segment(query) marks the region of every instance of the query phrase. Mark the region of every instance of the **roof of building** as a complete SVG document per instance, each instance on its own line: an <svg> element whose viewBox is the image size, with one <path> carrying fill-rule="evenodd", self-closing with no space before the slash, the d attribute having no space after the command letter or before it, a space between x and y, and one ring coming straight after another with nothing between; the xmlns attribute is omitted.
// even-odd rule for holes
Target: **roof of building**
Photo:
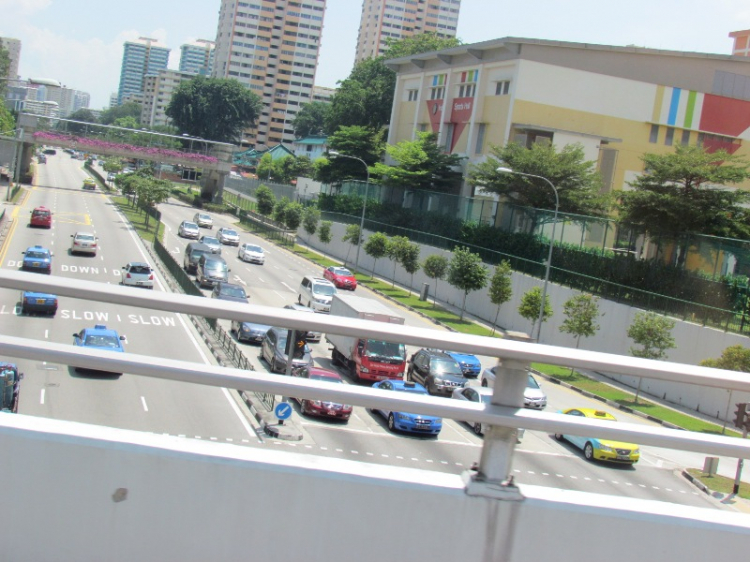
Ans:
<svg viewBox="0 0 750 562"><path fill-rule="evenodd" d="M28 82L34 84L38 84L51 86L62 87L61 83L57 80L44 78L29 78Z"/></svg>
<svg viewBox="0 0 750 562"><path fill-rule="evenodd" d="M299 139L297 139L293 142L296 144L313 145L324 145L327 141L328 136L310 136Z"/></svg>

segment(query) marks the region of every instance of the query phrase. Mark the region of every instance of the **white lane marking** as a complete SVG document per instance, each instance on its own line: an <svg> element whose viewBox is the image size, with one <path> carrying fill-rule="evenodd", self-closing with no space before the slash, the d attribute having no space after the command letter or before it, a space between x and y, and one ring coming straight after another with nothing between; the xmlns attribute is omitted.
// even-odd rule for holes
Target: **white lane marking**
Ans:
<svg viewBox="0 0 750 562"><path fill-rule="evenodd" d="M292 292L297 292L284 282L283 283L283 280L281 284L287 288Z"/></svg>
<svg viewBox="0 0 750 562"><path fill-rule="evenodd" d="M178 254L180 253L180 248L178 247L176 247L174 251L171 253Z"/></svg>
<svg viewBox="0 0 750 562"><path fill-rule="evenodd" d="M257 277L256 278L257 280L263 283L267 283L266 282L263 278ZM252 273L253 271L251 268L247 267L245 269L250 272Z"/></svg>
<svg viewBox="0 0 750 562"><path fill-rule="evenodd" d="M245 286L248 284L237 275L236 274L233 278L240 284L244 285Z"/></svg>
<svg viewBox="0 0 750 562"><path fill-rule="evenodd" d="M144 410L144 411L149 412L145 397L143 396L141 396L141 400Z"/></svg>
<svg viewBox="0 0 750 562"><path fill-rule="evenodd" d="M43 388L41 389L40 400L40 404L42 404L42 406L45 402L45 389Z"/></svg>
<svg viewBox="0 0 750 562"><path fill-rule="evenodd" d="M45 331L44 338L47 339L48 339L49 335L49 331L47 328Z"/></svg>

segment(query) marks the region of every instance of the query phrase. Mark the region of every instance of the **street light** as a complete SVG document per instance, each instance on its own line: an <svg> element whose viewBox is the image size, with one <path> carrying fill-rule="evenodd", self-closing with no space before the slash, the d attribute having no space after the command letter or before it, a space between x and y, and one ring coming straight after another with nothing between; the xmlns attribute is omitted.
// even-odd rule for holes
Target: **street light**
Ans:
<svg viewBox="0 0 750 562"><path fill-rule="evenodd" d="M355 270L358 270L358 263L364 226L366 208L369 185L369 168L364 160L358 157L342 154L334 150L328 150L328 155L335 157L342 157L357 160L365 166L366 172L366 184L365 193L360 225L360 239L358 240L357 249L355 260Z"/></svg>
<svg viewBox="0 0 750 562"><path fill-rule="evenodd" d="M257 154L257 146L260 145L265 147L266 151L270 154L270 147L263 143L256 143L256 147L255 149ZM271 176L273 159L271 155L272 160L271 161L271 165L269 166L268 175L267 181L270 182ZM258 159L258 164L260 163L260 159ZM256 173L257 171L257 165L256 167Z"/></svg>
<svg viewBox="0 0 750 562"><path fill-rule="evenodd" d="M496 171L502 173L506 173L540 179L545 181L553 190L555 197L555 207L553 219L553 226L550 240L544 281L538 319L537 335L536 340L538 344L540 341L541 329L545 306L547 290L551 266L552 255L555 236L555 229L558 215L559 205L559 198L558 191L554 184L548 179L542 176L515 171L506 167L498 167Z"/></svg>

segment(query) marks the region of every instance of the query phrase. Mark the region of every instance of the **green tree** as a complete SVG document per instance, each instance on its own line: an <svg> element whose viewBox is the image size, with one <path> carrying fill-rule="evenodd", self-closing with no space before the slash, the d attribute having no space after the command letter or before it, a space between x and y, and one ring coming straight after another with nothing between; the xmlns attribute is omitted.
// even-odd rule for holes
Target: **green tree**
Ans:
<svg viewBox="0 0 750 562"><path fill-rule="evenodd" d="M15 77L9 75L10 67L10 57L8 49L3 46L2 38L0 40L0 99L4 100L8 85L8 81L5 79L15 79ZM7 129L0 129L1 133ZM0 104L1 108L5 104Z"/></svg>
<svg viewBox="0 0 750 562"><path fill-rule="evenodd" d="M409 243L408 237L403 236L393 236L388 239L386 247L386 256L393 264L392 287L395 287L395 276L397 263L400 263L404 254L405 250Z"/></svg>
<svg viewBox="0 0 750 562"><path fill-rule="evenodd" d="M498 172L497 167L505 167L517 172L541 176L547 179L556 187L559 197L559 211L566 213L589 215L603 215L609 210L609 199L601 194L602 182L594 161L585 161L584 149L580 144L566 145L558 152L553 144L537 143L528 148L516 143L509 143L501 147L493 146L489 157L485 162L470 167L469 182L484 192L498 194L511 203L521 206L553 210L555 206L555 193L545 181L516 174ZM532 230L537 225L531 224Z"/></svg>
<svg viewBox="0 0 750 562"><path fill-rule="evenodd" d="M136 184L137 195L139 204L145 211L167 200L171 193L172 185L170 181L152 178L144 178L144 180ZM150 214L146 211L146 228L149 229L149 218Z"/></svg>
<svg viewBox="0 0 750 562"><path fill-rule="evenodd" d="M531 331L530 333L533 334L539 315L542 299L542 289L537 286L526 292L522 297L518 310L519 314L524 318L532 322ZM542 315L542 322L544 322L553 315L553 311L550 302L548 293L545 297L544 309Z"/></svg>
<svg viewBox="0 0 750 562"><path fill-rule="evenodd" d="M302 219L303 228L310 238L317 230L321 215L320 211L317 208L310 206L304 208Z"/></svg>
<svg viewBox="0 0 750 562"><path fill-rule="evenodd" d="M314 101L309 103L303 104L292 123L295 133L296 138L301 138L320 135L324 133L326 120L330 111L330 103Z"/></svg>
<svg viewBox="0 0 750 562"><path fill-rule="evenodd" d="M285 224L285 218L287 209L291 203L288 197L284 196L279 200L276 203L273 210L273 220L280 223Z"/></svg>
<svg viewBox="0 0 750 562"><path fill-rule="evenodd" d="M323 244L328 245L332 240L332 221L323 221L318 232L318 236L320 240Z"/></svg>
<svg viewBox="0 0 750 562"><path fill-rule="evenodd" d="M490 281L489 293L490 301L497 306L495 321L494 320L492 334L495 333L499 312L501 305L510 300L512 293L511 281L512 269L509 261L503 260L500 264L496 266Z"/></svg>
<svg viewBox="0 0 750 562"><path fill-rule="evenodd" d="M365 162L366 166L359 161L352 158L338 157L317 160L313 166L315 173L313 178L324 183L336 183L348 179L355 179L366 180L368 173L368 168L380 160L384 148L383 131L374 131L365 127L357 126L341 127L341 128L327 138L327 142L329 149L336 151L343 155L359 158Z"/></svg>
<svg viewBox="0 0 750 562"><path fill-rule="evenodd" d="M358 246L361 242L361 233L359 225L355 224L349 224L346 228L345 235L342 237L342 241L350 244L347 250L347 255L345 261L344 260L345 266L348 261L349 256L350 252L352 246Z"/></svg>
<svg viewBox="0 0 750 562"><path fill-rule="evenodd" d="M7 108L4 103L0 103L0 132L8 133L14 131L16 127L15 120L11 112Z"/></svg>
<svg viewBox="0 0 750 562"><path fill-rule="evenodd" d="M449 263L448 259L445 256L434 254L427 257L422 264L422 268L425 274L430 278L435 280L435 289L433 295L433 309L436 305L436 300L438 281L444 278L447 272Z"/></svg>
<svg viewBox="0 0 750 562"><path fill-rule="evenodd" d="M257 203L257 208L259 213L264 216L270 216L273 212L276 203L276 199L274 193L268 186L261 184L256 191L255 196Z"/></svg>
<svg viewBox="0 0 750 562"><path fill-rule="evenodd" d="M720 358L716 359L711 358L701 361L700 365L708 367L744 372L750 372L750 349L738 344L725 348Z"/></svg>
<svg viewBox="0 0 750 562"><path fill-rule="evenodd" d="M621 222L641 227L651 234L671 235L680 240L682 234L697 233L715 236L747 239L750 235L750 211L746 205L750 200L750 193L741 189L716 189L739 184L750 178L750 165L742 158L722 150L711 153L701 147L678 145L673 152L666 154L646 154L642 156L645 172L629 184L634 190L620 193L619 213ZM681 251L675 252L676 264L683 265L687 252L687 240L680 241Z"/></svg>
<svg viewBox="0 0 750 562"><path fill-rule="evenodd" d="M419 260L420 250L420 246L414 243L408 242L403 249L400 258L400 262L405 271L410 274L411 278L409 288L408 286L409 295L411 295L411 287L413 284L413 275L418 272L421 266Z"/></svg>
<svg viewBox="0 0 750 562"><path fill-rule="evenodd" d="M424 132L418 132L416 141L404 141L386 147L387 154L397 163L392 166L377 162L372 169L373 175L384 178L385 183L391 186L435 191L452 192L459 188L463 179L460 169L461 157L455 154L447 154L436 144L437 134Z"/></svg>
<svg viewBox="0 0 750 562"><path fill-rule="evenodd" d="M451 285L464 292L460 318L463 321L467 296L469 292L480 290L486 286L488 278L488 272L479 255L471 252L468 247L456 247L449 265L448 274L448 281Z"/></svg>
<svg viewBox="0 0 750 562"><path fill-rule="evenodd" d="M234 79L207 78L203 76L197 76L191 80L182 82L175 91L165 112L182 133L219 142L236 143L240 141L243 130L254 124L262 109L262 103L259 96Z"/></svg>
<svg viewBox="0 0 750 562"><path fill-rule="evenodd" d="M378 260L386 255L388 244L388 238L383 232L376 232L370 236L364 244L363 249L367 255L371 256L374 260L373 271L371 275L371 280L374 276L374 272Z"/></svg>
<svg viewBox="0 0 750 562"><path fill-rule="evenodd" d="M117 119L130 116L139 121L142 108L141 104L134 102L128 102L121 105L110 108L102 112L99 117L99 122L106 125L112 125Z"/></svg>
<svg viewBox="0 0 750 562"><path fill-rule="evenodd" d="M630 347L630 353L635 357L658 360L665 358L667 350L677 347L671 333L676 321L650 312L638 312L635 317L627 332L627 336L641 347ZM639 377L635 400L637 404L641 388L642 377Z"/></svg>
<svg viewBox="0 0 750 562"><path fill-rule="evenodd" d="M67 123L67 127L70 132L76 134L84 133L87 129L87 127L84 123L98 123L98 120L91 110L85 108L81 108L68 116L67 119L74 121L79 121L83 123Z"/></svg>
<svg viewBox="0 0 750 562"><path fill-rule="evenodd" d="M256 169L256 174L259 179L265 179L270 181L272 177L275 170L273 156L267 151L261 158L258 162Z"/></svg>
<svg viewBox="0 0 750 562"><path fill-rule="evenodd" d="M403 57L421 53L431 52L459 46L463 43L460 39L453 37L441 37L435 32L426 32L395 40L391 38L386 39L386 50L383 56L384 60Z"/></svg>
<svg viewBox="0 0 750 562"><path fill-rule="evenodd" d="M140 125L138 119L131 116L127 116L118 118L114 122L114 126L130 129L138 129Z"/></svg>
<svg viewBox="0 0 750 562"><path fill-rule="evenodd" d="M570 298L564 304L564 313L566 318L560 327L560 331L564 333L570 333L576 337L576 349L578 349L581 337L591 337L601 328L597 321L599 314L599 309L598 298L591 295L582 294Z"/></svg>
<svg viewBox="0 0 750 562"><path fill-rule="evenodd" d="M115 173L116 174L122 171L123 167L122 160L116 157L107 157L104 162L103 169L107 172Z"/></svg>
<svg viewBox="0 0 750 562"><path fill-rule="evenodd" d="M299 227L302 223L303 218L304 208L300 202L292 202L287 207L284 214L284 222L289 229L296 232Z"/></svg>

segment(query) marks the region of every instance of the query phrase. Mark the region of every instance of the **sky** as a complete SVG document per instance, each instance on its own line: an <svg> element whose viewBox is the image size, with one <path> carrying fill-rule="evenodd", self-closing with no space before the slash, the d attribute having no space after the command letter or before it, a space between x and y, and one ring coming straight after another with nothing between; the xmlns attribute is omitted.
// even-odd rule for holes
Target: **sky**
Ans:
<svg viewBox="0 0 750 562"><path fill-rule="evenodd" d="M22 40L19 74L24 78L48 78L57 80L67 87L90 92L92 109L104 108L118 87L124 42L143 36L157 39L172 49L169 68L177 69L180 45L196 39L215 40L220 0L130 0L126 2L107 0L0 0L0 36ZM457 35L464 43L474 43L508 36L620 46L629 45L661 49L730 55L733 42L727 35L732 31L750 29L750 0L569 0L462 0ZM334 87L350 73L353 64L362 0L328 0L315 85Z"/></svg>

